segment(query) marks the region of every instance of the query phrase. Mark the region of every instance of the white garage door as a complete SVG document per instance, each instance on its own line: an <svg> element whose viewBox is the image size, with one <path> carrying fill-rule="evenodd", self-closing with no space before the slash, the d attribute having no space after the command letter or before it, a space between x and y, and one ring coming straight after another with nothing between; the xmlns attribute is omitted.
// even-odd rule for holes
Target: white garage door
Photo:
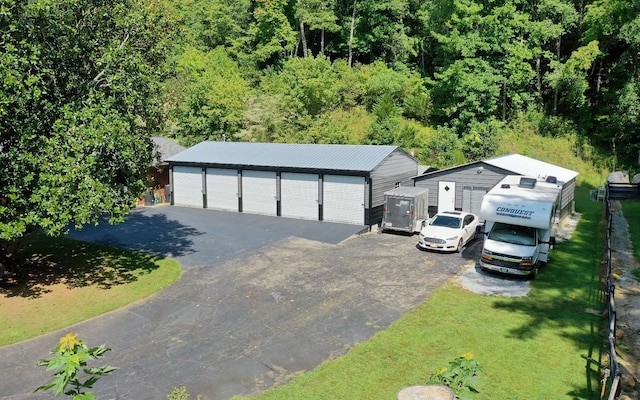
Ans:
<svg viewBox="0 0 640 400"><path fill-rule="evenodd" d="M349 223L355 224L364 225L364 203L365 181L363 177L344 176L336 175L325 175L323 186L323 218L325 221Z"/></svg>
<svg viewBox="0 0 640 400"><path fill-rule="evenodd" d="M207 196L207 206L208 208L232 211L238 211L238 172L234 169L219 169L209 168L206 170Z"/></svg>
<svg viewBox="0 0 640 400"><path fill-rule="evenodd" d="M317 220L319 216L318 207L318 174L286 173L281 173L281 192L280 196L281 200L281 216L288 217Z"/></svg>
<svg viewBox="0 0 640 400"><path fill-rule="evenodd" d="M173 194L174 204L180 206L203 207L202 169L198 167L173 166Z"/></svg>
<svg viewBox="0 0 640 400"><path fill-rule="evenodd" d="M245 170L242 174L242 198L243 212L272 215L277 215L276 184L276 173L267 171L257 171Z"/></svg>

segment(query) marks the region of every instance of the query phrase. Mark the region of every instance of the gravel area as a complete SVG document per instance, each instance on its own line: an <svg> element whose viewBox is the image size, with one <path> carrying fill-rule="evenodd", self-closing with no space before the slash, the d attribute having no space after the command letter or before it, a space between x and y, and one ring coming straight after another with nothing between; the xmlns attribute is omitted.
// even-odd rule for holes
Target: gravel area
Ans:
<svg viewBox="0 0 640 400"><path fill-rule="evenodd" d="M634 259L632 250L633 246L629 238L628 229L628 223L624 216L620 203L612 200L611 204L612 220L612 234L611 238L612 254L612 268L616 286L615 297L615 304L617 316L617 343L618 360L622 370L622 388L621 399L636 399L640 398L639 384L640 376L640 283L632 274L633 269L640 268L638 261Z"/></svg>

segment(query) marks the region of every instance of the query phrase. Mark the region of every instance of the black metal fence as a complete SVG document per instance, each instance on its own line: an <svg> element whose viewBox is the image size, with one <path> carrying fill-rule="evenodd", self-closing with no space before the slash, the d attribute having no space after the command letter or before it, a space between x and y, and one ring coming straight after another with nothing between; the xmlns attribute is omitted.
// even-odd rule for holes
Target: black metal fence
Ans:
<svg viewBox="0 0 640 400"><path fill-rule="evenodd" d="M605 372L603 380L603 394L608 394L608 400L616 400L619 394L621 373L617 359L616 346L616 320L615 297L615 284L613 283L612 268L612 248L611 244L612 230L612 223L611 200L618 200L618 197L612 197L612 195L620 184L616 184L616 189L612 188L612 184L607 184L607 189L604 204L606 212L606 220L607 224L606 233L606 249L605 253L606 261L606 282L605 295L608 320L607 338L608 342L609 364Z"/></svg>

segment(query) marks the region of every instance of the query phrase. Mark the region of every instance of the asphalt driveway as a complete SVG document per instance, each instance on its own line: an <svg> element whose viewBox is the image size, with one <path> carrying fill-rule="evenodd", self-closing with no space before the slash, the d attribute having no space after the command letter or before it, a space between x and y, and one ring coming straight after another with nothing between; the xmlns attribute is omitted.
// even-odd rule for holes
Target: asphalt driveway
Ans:
<svg viewBox="0 0 640 400"><path fill-rule="evenodd" d="M150 298L67 329L15 345L0 348L0 399L43 399L51 396L31 393L36 387L48 381L50 376L44 369L35 367L37 360L45 357L61 336L71 330L92 346L105 343L113 349L99 363L120 367L114 374L99 381L94 391L98 398L136 399L164 399L173 388L186 386L193 399L227 399L235 395L249 395L283 382L296 373L312 369L327 359L341 355L351 346L369 338L421 302L435 289L466 265L475 261L476 242L461 254L438 254L419 251L415 246L417 236L369 233L358 234L364 227L205 210L162 206L137 209L123 225L88 229L71 237L172 256L182 263L185 272L178 282Z"/></svg>

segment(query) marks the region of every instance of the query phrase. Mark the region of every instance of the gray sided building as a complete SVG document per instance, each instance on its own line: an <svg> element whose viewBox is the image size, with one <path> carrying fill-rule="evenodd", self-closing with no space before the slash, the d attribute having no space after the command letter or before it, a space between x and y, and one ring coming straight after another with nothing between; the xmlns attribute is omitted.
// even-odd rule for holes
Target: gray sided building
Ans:
<svg viewBox="0 0 640 400"><path fill-rule="evenodd" d="M518 175L534 177L540 177L555 176L562 187L558 219L562 219L574 212L575 194L577 172L518 154L510 154L502 156L470 163L459 166L427 173L414 177L414 185L428 188L430 192L429 199L430 216L438 211L451 210L460 210L478 214L484 194L494 186L507 175Z"/></svg>
<svg viewBox="0 0 640 400"><path fill-rule="evenodd" d="M381 222L385 191L401 186L413 186L413 179L417 174L419 161L397 146L338 145L332 144L297 144L230 142L202 142L165 160L170 166L172 205L203 208L362 225L375 225Z"/></svg>

